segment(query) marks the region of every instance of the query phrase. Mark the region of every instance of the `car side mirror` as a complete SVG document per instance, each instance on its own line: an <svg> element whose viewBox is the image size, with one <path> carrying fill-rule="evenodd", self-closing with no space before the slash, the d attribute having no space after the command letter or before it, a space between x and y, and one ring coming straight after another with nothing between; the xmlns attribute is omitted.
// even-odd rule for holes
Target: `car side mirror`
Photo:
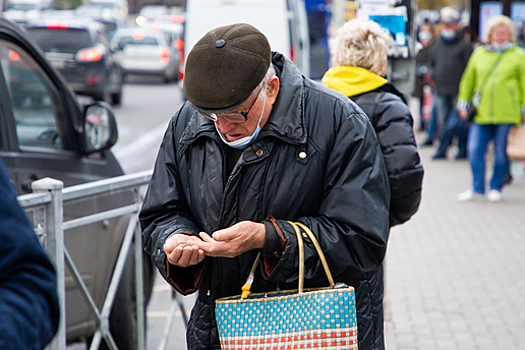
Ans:
<svg viewBox="0 0 525 350"><path fill-rule="evenodd" d="M85 152L88 154L106 150L112 147L116 142L118 138L118 133L115 115L108 104L105 102L98 101L85 107L84 113L84 140Z"/></svg>

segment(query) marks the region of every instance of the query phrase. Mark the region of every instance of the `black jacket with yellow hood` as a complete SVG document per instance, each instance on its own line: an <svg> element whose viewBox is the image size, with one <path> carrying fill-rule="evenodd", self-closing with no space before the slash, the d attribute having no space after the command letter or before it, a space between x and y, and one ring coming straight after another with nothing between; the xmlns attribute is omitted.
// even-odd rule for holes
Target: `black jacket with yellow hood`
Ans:
<svg viewBox="0 0 525 350"><path fill-rule="evenodd" d="M391 188L390 227L406 222L418 211L421 198L423 176L424 172L420 159L413 131L413 118L402 94L391 84L385 79L361 67L341 66L329 69L322 80L324 84L344 94L354 101L368 116L376 132L383 153Z"/></svg>

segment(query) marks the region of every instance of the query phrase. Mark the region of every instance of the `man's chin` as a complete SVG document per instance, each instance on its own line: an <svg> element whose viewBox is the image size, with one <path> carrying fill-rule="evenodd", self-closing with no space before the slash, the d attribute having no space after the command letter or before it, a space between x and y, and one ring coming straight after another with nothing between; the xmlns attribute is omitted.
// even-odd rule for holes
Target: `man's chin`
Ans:
<svg viewBox="0 0 525 350"><path fill-rule="evenodd" d="M244 137L243 135L225 135L228 141L231 142L238 140Z"/></svg>

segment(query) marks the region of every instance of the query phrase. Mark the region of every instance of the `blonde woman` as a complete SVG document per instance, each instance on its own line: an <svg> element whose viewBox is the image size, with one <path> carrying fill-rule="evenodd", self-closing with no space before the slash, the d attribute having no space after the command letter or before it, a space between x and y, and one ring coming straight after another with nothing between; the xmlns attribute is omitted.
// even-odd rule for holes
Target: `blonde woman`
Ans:
<svg viewBox="0 0 525 350"><path fill-rule="evenodd" d="M458 195L458 201L467 201L485 199L485 157L488 143L492 140L494 148L494 158L493 171L487 198L491 202L501 201L504 179L508 169L508 159L506 154L507 136L512 125L519 124L525 119L525 51L516 45L515 29L511 19L505 16L497 16L490 19L484 45L477 48L473 53L461 78L460 89L458 96L458 109L460 117L465 119L467 115L467 107L469 103L474 103L477 107L477 113L469 129L467 151L473 177L472 188Z"/></svg>
<svg viewBox="0 0 525 350"><path fill-rule="evenodd" d="M422 180L424 171L419 156L413 130L413 119L403 96L397 89L386 80L387 64L387 52L389 44L389 37L377 23L369 20L355 19L349 21L340 29L339 34L332 43L331 52L334 67L327 71L322 80L324 84L344 94L356 103L368 116L375 130L383 152L391 186L390 227L407 221L417 212L421 198Z"/></svg>

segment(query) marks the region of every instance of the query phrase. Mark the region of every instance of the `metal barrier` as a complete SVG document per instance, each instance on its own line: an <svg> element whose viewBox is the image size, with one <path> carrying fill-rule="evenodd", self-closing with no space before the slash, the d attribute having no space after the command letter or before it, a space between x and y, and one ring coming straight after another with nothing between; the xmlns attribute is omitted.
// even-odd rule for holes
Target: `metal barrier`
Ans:
<svg viewBox="0 0 525 350"><path fill-rule="evenodd" d="M134 247L137 314L138 350L144 350L144 337L145 321L144 317L143 268L142 235L138 225L138 213L142 202L140 190L148 184L151 177L151 171L139 173L121 176L64 188L62 181L46 178L33 182L32 186L34 193L18 196L19 202L33 222L35 229L40 241L46 249L54 262L57 273L57 285L61 315L59 327L57 334L46 349L51 350L66 350L65 311L65 265L69 269L75 282L81 289L88 304L98 319L98 325L90 346L90 350L97 350L103 338L111 350L119 350L109 330L109 318L119 282L124 270L127 255L134 239L135 243ZM64 244L64 231L70 229L114 218L120 217L125 215L131 215L102 308L98 309L81 277ZM63 222L63 211L64 203L85 198L116 193L125 190L133 190L135 196L133 204ZM180 297L174 292L173 299L173 305L178 304L186 317ZM166 329L171 325L174 316L170 314ZM165 331L166 339L161 342L161 346L165 346L169 332Z"/></svg>

